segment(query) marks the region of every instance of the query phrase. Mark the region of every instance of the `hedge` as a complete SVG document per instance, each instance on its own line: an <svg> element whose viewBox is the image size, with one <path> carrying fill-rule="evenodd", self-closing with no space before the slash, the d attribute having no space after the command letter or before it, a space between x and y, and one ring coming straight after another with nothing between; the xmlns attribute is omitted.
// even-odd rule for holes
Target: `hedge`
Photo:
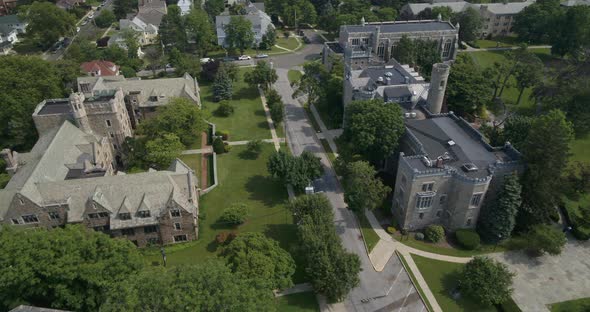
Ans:
<svg viewBox="0 0 590 312"><path fill-rule="evenodd" d="M438 225L430 225L424 230L425 238L429 241L435 243L439 242L444 236L444 230L442 226Z"/></svg>
<svg viewBox="0 0 590 312"><path fill-rule="evenodd" d="M469 250L473 250L479 247L480 245L480 236L474 230L468 229L460 229L455 232L455 236L457 240L458 243L464 248Z"/></svg>

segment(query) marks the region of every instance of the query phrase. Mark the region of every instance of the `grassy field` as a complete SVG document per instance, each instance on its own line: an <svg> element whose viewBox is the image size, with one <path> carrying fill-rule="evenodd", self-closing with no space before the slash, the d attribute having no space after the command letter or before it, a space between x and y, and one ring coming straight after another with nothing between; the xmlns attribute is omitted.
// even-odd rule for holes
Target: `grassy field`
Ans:
<svg viewBox="0 0 590 312"><path fill-rule="evenodd" d="M581 298L583 299L578 299L551 304L550 307L551 312L585 312L590 311L590 298Z"/></svg>
<svg viewBox="0 0 590 312"><path fill-rule="evenodd" d="M367 248L370 253L372 250L376 245L379 241L379 237L373 229L368 220L364 214L361 215L357 214L357 216L365 242Z"/></svg>
<svg viewBox="0 0 590 312"><path fill-rule="evenodd" d="M434 260L415 255L411 255L421 273L435 297L442 310L446 312L468 312L475 311L482 312L486 311L493 312L497 310L493 307L483 307L477 303L463 297L455 301L449 294L457 285L457 280L464 264L460 264Z"/></svg>
<svg viewBox="0 0 590 312"><path fill-rule="evenodd" d="M477 250L468 250L456 248L442 246L423 241L415 240L414 235L404 236L402 240L400 233L397 233L393 235L395 239L408 246L421 250L433 253L451 256L462 257L467 257L489 253L494 252L501 252L507 249L501 244L496 247L492 245L484 245L480 246Z"/></svg>
<svg viewBox="0 0 590 312"><path fill-rule="evenodd" d="M590 151L590 136L574 140L570 145L571 153L570 162L575 162L577 161L589 163L590 161L590 153L587 151Z"/></svg>
<svg viewBox="0 0 590 312"><path fill-rule="evenodd" d="M519 43L517 37L497 37L490 40L481 39L475 41L475 45L482 49L486 48L507 47L518 46Z"/></svg>
<svg viewBox="0 0 590 312"><path fill-rule="evenodd" d="M276 45L277 45L290 50L295 50L299 45L299 43L295 37L292 37L286 38L283 36L276 40Z"/></svg>
<svg viewBox="0 0 590 312"><path fill-rule="evenodd" d="M271 138L270 132L258 90L250 86L243 81L243 74L250 69L241 68L238 81L234 82L233 93L233 99L229 101L235 107L235 111L230 117L224 117L218 116L215 112L219 104L213 101L212 84L208 82L204 82L200 84L202 105L206 115L212 115L207 119L211 122L216 124L218 131L229 131L230 141L248 140L257 139L267 139Z"/></svg>
<svg viewBox="0 0 590 312"><path fill-rule="evenodd" d="M201 172L202 170L201 165L202 155L200 154L191 154L189 155L182 155L178 158L182 161L187 165L194 170L200 182Z"/></svg>
<svg viewBox="0 0 590 312"><path fill-rule="evenodd" d="M279 297L276 299L277 303L277 311L284 312L313 312L320 311L318 303L314 293L310 292L303 292L305 293L300 293Z"/></svg>
<svg viewBox="0 0 590 312"><path fill-rule="evenodd" d="M215 240L216 235L225 231L250 232L261 232L278 241L285 250L290 251L295 242L295 226L292 222L292 218L286 206L288 197L285 187L270 177L267 172L266 163L268 158L274 151L273 145L264 143L262 153L255 159L245 153L245 146L234 146L230 153L218 155L218 170L219 186L209 193L200 198L200 236L198 240L184 244L167 247L168 264L173 265L200 262L209 257L214 257L220 249ZM223 209L234 203L245 203L249 209L249 220L244 224L238 227L231 227L217 222ZM160 256L157 249L145 249L147 261L160 261ZM294 279L296 283L303 282L302 273L299 269Z"/></svg>
<svg viewBox="0 0 590 312"><path fill-rule="evenodd" d="M290 83L292 83L299 80L301 78L302 74L299 70L289 70L288 73L288 79Z"/></svg>

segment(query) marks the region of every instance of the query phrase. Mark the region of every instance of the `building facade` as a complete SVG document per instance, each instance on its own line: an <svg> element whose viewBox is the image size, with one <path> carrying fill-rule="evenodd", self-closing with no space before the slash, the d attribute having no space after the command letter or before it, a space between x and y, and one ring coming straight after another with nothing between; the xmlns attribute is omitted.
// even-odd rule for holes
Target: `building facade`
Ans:
<svg viewBox="0 0 590 312"><path fill-rule="evenodd" d="M250 21L252 25L252 30L254 33L254 44L258 45L262 41L262 37L265 35L269 28L274 28L271 18L264 11L264 3L252 3L248 2L245 7L245 14L240 16ZM216 16L215 22L216 24L216 32L219 46L228 47L226 40L225 26L229 23L232 17L227 9L220 15Z"/></svg>

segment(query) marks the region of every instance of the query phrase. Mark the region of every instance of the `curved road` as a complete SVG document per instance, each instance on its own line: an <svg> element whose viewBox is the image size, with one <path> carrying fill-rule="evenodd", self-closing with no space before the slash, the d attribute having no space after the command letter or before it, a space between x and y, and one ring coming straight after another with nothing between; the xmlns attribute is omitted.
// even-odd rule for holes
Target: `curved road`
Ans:
<svg viewBox="0 0 590 312"><path fill-rule="evenodd" d="M325 170L319 186L331 203L334 210L336 229L346 249L358 255L361 261L360 285L351 291L344 302L323 307L323 310L334 311L426 311L425 307L399 260L396 256L392 256L382 272L377 272L369 260L355 216L346 207L343 197L343 193L334 171L307 117L305 110L299 101L292 99L293 90L290 85L287 76L288 69L318 57L322 49L321 38L312 31L306 31L307 35L312 38L312 43L296 53L277 56L272 58L279 78L274 87L280 94L285 104L286 133L291 150L295 155L299 155L305 150L310 151L320 158Z"/></svg>

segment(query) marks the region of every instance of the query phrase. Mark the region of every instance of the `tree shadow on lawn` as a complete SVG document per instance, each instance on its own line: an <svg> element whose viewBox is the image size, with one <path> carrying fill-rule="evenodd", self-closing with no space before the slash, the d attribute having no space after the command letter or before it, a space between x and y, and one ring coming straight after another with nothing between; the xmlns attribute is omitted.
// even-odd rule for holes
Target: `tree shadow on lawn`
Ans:
<svg viewBox="0 0 590 312"><path fill-rule="evenodd" d="M259 93L257 89L253 87L248 86L244 88L242 88L235 93L233 94L232 98L233 100L248 99L256 99L259 95Z"/></svg>
<svg viewBox="0 0 590 312"><path fill-rule="evenodd" d="M238 156L240 159L249 160L254 160L258 159L259 155L259 153L251 152L247 150L242 150L238 155Z"/></svg>
<svg viewBox="0 0 590 312"><path fill-rule="evenodd" d="M256 116L265 116L265 113L263 109L258 109L260 110L256 110L255 113Z"/></svg>
<svg viewBox="0 0 590 312"><path fill-rule="evenodd" d="M279 242L280 247L290 253L294 260L296 265L296 269L292 279L294 284L302 283L306 282L305 273L305 266L304 268L305 259L303 255L299 250L297 242L297 229L295 224L268 224L264 232L265 236L269 237ZM292 222L292 217L290 212L286 212L287 222Z"/></svg>
<svg viewBox="0 0 590 312"><path fill-rule="evenodd" d="M250 195L249 199L263 202L264 205L268 207L273 207L284 203L287 197L286 194L286 189L282 183L275 179L269 176L256 175L249 178L245 186Z"/></svg>
<svg viewBox="0 0 590 312"><path fill-rule="evenodd" d="M269 127L268 123L265 119L265 121L261 122L258 123L258 127L262 129L267 129L268 131Z"/></svg>

